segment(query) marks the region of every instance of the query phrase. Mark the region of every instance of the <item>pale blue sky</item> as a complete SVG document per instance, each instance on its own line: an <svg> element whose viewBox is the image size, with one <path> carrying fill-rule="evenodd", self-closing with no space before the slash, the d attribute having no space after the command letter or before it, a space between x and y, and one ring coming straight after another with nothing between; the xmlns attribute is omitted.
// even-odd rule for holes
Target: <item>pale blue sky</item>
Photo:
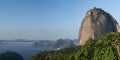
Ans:
<svg viewBox="0 0 120 60"><path fill-rule="evenodd" d="M78 34L81 23L87 11L95 6L99 8L101 8L109 13L120 23L120 0L0 0L0 39L27 39L44 40L56 40L60 38L65 38L76 39L78 38Z"/></svg>

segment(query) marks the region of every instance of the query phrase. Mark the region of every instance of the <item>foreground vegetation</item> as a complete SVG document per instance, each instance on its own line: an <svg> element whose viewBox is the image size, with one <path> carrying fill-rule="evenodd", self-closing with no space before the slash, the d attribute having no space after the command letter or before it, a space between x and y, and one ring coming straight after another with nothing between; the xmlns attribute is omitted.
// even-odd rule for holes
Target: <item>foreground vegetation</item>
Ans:
<svg viewBox="0 0 120 60"><path fill-rule="evenodd" d="M47 52L43 52L39 53L36 55L30 58L29 60L120 60L118 59L119 55L118 57L118 53L117 49L118 51L118 47L119 43L118 45L113 43L114 42L116 42L120 40L120 33L115 32L111 32L111 33L106 34L104 37L99 40L97 40L89 39L84 46L80 46L72 48L68 48L61 50Z"/></svg>
<svg viewBox="0 0 120 60"><path fill-rule="evenodd" d="M0 54L0 60L24 60L24 58L19 54L15 52L9 51L5 52Z"/></svg>

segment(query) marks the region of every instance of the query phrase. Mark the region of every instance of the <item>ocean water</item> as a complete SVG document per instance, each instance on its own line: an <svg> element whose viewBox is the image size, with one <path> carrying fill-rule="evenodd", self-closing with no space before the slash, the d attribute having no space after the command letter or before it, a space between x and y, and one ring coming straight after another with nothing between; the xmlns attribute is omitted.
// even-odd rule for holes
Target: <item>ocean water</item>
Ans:
<svg viewBox="0 0 120 60"><path fill-rule="evenodd" d="M18 53L26 59L27 59L32 56L40 52L45 51L50 51L55 49L53 48L42 46L37 47L29 45L0 45L0 53L8 51L13 51Z"/></svg>

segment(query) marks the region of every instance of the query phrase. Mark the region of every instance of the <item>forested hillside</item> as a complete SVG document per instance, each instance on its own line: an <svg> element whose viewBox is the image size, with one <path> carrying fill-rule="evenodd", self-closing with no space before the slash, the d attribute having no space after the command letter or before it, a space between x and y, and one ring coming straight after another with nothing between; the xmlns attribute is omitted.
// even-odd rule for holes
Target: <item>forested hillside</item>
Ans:
<svg viewBox="0 0 120 60"><path fill-rule="evenodd" d="M120 33L116 32L111 32L105 35L105 36L98 40L94 40L90 38L85 44L86 45L80 46L79 46L72 48L68 48L61 50L54 51L44 52L39 53L36 55L28 59L31 60L119 60L119 54L118 56L119 50L118 52L119 48L120 42L119 44L120 38Z"/></svg>

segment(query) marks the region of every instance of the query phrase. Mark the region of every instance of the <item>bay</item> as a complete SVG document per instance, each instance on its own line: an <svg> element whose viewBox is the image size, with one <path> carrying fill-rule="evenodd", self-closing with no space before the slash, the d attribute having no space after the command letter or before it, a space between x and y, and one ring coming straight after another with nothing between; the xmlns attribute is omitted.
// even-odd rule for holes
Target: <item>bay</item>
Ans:
<svg viewBox="0 0 120 60"><path fill-rule="evenodd" d="M8 51L13 51L18 53L26 59L26 60L31 57L40 52L45 51L50 51L55 49L53 48L52 48L45 46L37 46L37 47L30 45L0 45L0 53Z"/></svg>

